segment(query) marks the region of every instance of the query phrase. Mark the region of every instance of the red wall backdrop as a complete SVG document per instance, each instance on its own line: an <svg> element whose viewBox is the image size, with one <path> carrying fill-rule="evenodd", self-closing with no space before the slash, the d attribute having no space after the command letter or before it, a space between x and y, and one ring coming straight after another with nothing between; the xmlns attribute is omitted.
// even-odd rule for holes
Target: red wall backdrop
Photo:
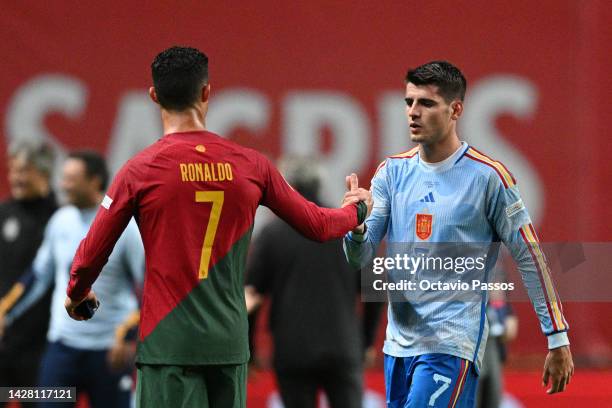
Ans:
<svg viewBox="0 0 612 408"><path fill-rule="evenodd" d="M158 2L143 6L128 2L4 2L0 15L1 60L0 69L0 151L12 137L50 138L61 149L93 147L107 154L114 170L128 157L161 135L155 107L144 94L150 84L149 64L157 52L173 44L189 44L208 53L213 96L209 126L242 143L260 149L275 158L286 152L315 152L325 159L331 172L326 187L328 198L338 198L344 174L354 169L367 181L377 163L387 154L409 149L402 102L405 69L433 59L448 59L463 70L469 82L466 116L461 120L461 137L507 164L515 174L545 241L610 241L612 154L608 125L611 117L607 102L612 88L612 63L609 46L612 40L612 13L604 0L562 0L495 2L476 0L460 2L303 2L289 6L282 2ZM573 347L578 356L611 355L610 303L570 302L565 308L572 326ZM518 354L541 353L544 343L529 305L517 305L522 322L522 336L512 349ZM0 155L0 195L7 195L5 160Z"/></svg>

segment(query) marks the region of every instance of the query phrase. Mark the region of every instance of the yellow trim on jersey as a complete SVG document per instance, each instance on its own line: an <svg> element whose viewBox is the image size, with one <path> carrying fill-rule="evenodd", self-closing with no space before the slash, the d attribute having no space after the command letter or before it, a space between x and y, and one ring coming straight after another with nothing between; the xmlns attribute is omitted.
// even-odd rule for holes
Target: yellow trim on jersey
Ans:
<svg viewBox="0 0 612 408"><path fill-rule="evenodd" d="M516 185L511 175L507 169L499 162L495 161L484 155L472 148L469 148L468 152L479 159L493 166L497 169L504 179L509 187Z"/></svg>
<svg viewBox="0 0 612 408"><path fill-rule="evenodd" d="M393 158L401 158L411 156L417 153L419 148L419 146L416 146L408 151L394 155L388 157Z"/></svg>
<svg viewBox="0 0 612 408"><path fill-rule="evenodd" d="M553 314L550 318L554 318L556 322L557 330L565 330L566 326L561 312L558 303L552 280L549 273L549 268L545 256L541 250L540 246L537 239L534 235L529 227L529 223L521 227L528 241L528 245L532 246L542 277L546 292L548 296Z"/></svg>

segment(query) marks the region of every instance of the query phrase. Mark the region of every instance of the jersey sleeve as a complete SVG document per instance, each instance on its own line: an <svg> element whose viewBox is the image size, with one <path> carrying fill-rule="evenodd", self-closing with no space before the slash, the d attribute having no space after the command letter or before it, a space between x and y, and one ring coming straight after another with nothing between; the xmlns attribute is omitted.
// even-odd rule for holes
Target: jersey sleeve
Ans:
<svg viewBox="0 0 612 408"><path fill-rule="evenodd" d="M522 200L516 185L504 185L500 178L493 174L489 179L487 191L487 216L497 235L506 245L517 265L528 294L540 322L541 329L548 338L548 345L551 349L570 344L566 333L569 327L563 315L562 306L554 287L550 269L527 210Z"/></svg>
<svg viewBox="0 0 612 408"><path fill-rule="evenodd" d="M343 244L344 250L348 261L354 268L362 268L373 258L380 243L386 234L390 215L390 195L389 190L387 161L384 161L378 168L371 182L371 188L374 204L373 209L370 215L365 221L366 230L364 234L357 234L350 232L344 237Z"/></svg>
<svg viewBox="0 0 612 408"><path fill-rule="evenodd" d="M127 162L118 173L108 191L85 238L81 242L77 250L70 272L70 280L67 290L67 295L74 300L83 299L89 292L93 283L97 278L102 268L106 263L117 241L134 213L135 206L134 197L129 178L129 167L131 162Z"/></svg>
<svg viewBox="0 0 612 408"><path fill-rule="evenodd" d="M321 242L336 238L339 238L358 225L358 205L351 205L341 208L330 209L320 207L307 200L291 187L277 170L266 158L262 157L260 169L264 183L264 190L261 203L267 207L307 238Z"/></svg>

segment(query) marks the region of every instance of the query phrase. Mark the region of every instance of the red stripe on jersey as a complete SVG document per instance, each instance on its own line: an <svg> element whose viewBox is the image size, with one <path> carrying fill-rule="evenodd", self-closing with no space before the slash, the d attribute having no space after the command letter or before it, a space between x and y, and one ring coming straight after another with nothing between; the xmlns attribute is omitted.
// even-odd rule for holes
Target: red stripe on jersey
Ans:
<svg viewBox="0 0 612 408"><path fill-rule="evenodd" d="M530 222L528 225L530 231L538 243L540 242L538 235L537 235L535 230L532 224Z"/></svg>
<svg viewBox="0 0 612 408"><path fill-rule="evenodd" d="M505 179L499 170L494 166L493 165L475 157L466 152L465 156L473 160L477 161L486 165L490 167L495 170L502 182L505 188L508 188L508 185Z"/></svg>
<svg viewBox="0 0 612 408"><path fill-rule="evenodd" d="M545 301L549 314L553 327L553 331L558 331L558 329L553 312L550 305L550 299L547 294L546 288L542 274L542 272L538 262L537 257L533 250L532 243L530 243L522 228L520 228L519 231L528 248L538 272L538 276L542 289L545 299Z"/></svg>
<svg viewBox="0 0 612 408"><path fill-rule="evenodd" d="M490 160L497 163L501 165L505 171L509 174L514 184L516 184L516 181L513 175L503 163L497 160L495 160L489 156L480 151L472 146L470 146L471 149L484 156Z"/></svg>
<svg viewBox="0 0 612 408"><path fill-rule="evenodd" d="M417 146L405 152L390 156L388 157L391 158L411 158L415 156L418 152L419 151L419 147Z"/></svg>
<svg viewBox="0 0 612 408"><path fill-rule="evenodd" d="M553 286L552 289L554 292L557 302L556 302L560 312L561 318L562 316L564 326L567 327L568 325L566 321L565 320L563 312L563 307L561 302L557 291L556 290L555 286ZM532 234L535 238L538 243L540 242L540 241L532 224L530 224L532 223L528 224L530 230ZM552 277L551 280L552 282Z"/></svg>

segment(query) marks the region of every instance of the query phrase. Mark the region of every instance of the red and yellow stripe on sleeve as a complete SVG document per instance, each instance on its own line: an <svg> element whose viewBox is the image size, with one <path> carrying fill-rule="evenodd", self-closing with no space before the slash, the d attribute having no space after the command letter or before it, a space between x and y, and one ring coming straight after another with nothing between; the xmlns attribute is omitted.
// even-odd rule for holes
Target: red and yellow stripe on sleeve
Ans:
<svg viewBox="0 0 612 408"><path fill-rule="evenodd" d="M470 147L466 153L466 156L472 159L487 165L493 168L499 176L503 183L505 188L511 187L515 185L516 181L512 175L502 163L494 160L472 147Z"/></svg>
<svg viewBox="0 0 612 408"><path fill-rule="evenodd" d="M550 274L550 271L544 254L541 249L538 238L532 224L531 223L523 225L520 229L520 232L528 247L537 269L545 296L548 310L550 315L554 331L560 331L567 330L568 325L563 316L563 311L561 303L558 299Z"/></svg>
<svg viewBox="0 0 612 408"><path fill-rule="evenodd" d="M419 149L419 146L416 146L411 149L405 152L390 156L388 157L391 158L411 158L418 153Z"/></svg>

